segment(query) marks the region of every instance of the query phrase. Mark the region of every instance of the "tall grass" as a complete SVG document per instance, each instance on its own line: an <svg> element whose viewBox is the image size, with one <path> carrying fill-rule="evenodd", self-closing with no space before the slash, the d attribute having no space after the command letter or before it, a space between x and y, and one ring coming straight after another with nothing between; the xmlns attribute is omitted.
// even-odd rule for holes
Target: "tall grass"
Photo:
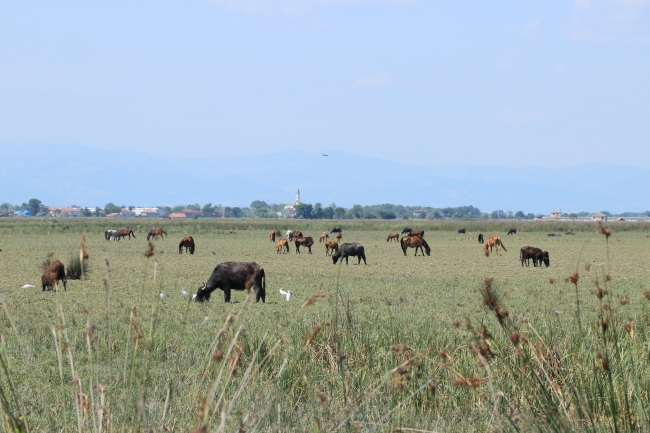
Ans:
<svg viewBox="0 0 650 433"><path fill-rule="evenodd" d="M7 431L217 431L504 431L609 431L618 432L649 431L650 353L648 348L650 315L645 304L638 315L630 312L631 303L649 303L650 291L637 299L622 298L607 266L601 270L581 269L566 279L577 291L576 307L589 295L599 303L595 317L579 316L561 323L556 316L526 317L508 309L501 297L498 277L476 283L476 314L450 323L413 324L408 316L360 316L343 288L327 294L318 286L304 302L298 314L282 317L279 329L258 329L260 310L248 298L217 323L209 306L187 303L182 310L170 309L158 294L168 288L157 273L156 255L142 256L142 283L135 288L129 302L112 308L111 267L105 260L104 293L79 305L65 305L55 292L46 328L26 329L16 325L9 309L4 307L0 346L0 405ZM611 231L601 227L605 249ZM594 287L590 293L583 285Z"/></svg>

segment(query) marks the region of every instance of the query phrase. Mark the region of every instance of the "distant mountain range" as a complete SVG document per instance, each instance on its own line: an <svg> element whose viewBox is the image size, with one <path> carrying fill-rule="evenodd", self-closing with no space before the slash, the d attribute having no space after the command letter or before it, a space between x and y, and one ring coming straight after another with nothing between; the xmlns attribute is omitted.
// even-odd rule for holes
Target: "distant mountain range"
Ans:
<svg viewBox="0 0 650 433"><path fill-rule="evenodd" d="M18 205L34 197L49 205L103 206L110 202L119 205L156 206L209 202L226 206L247 206L254 200L282 203L294 200L296 189L300 188L303 202L350 207L354 204L366 205L387 203L439 207L470 205L490 211L498 209L548 214L553 208L568 212L589 211L642 212L650 209L650 169L608 164L587 164L564 168L479 166L460 165L439 167L407 162L400 163L339 152L329 152L327 157L317 153L294 151L220 160L194 157L180 158L132 152L110 151L78 145L0 145L0 201Z"/></svg>

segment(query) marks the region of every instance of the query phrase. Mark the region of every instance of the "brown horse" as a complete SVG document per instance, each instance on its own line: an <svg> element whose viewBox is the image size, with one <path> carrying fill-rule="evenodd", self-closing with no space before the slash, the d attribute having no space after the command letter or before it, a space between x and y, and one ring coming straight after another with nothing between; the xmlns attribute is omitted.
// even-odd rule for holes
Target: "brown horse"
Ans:
<svg viewBox="0 0 650 433"><path fill-rule="evenodd" d="M338 242L342 239L342 233L337 233L336 236L337 243Z"/></svg>
<svg viewBox="0 0 650 433"><path fill-rule="evenodd" d="M430 254L431 250L427 243L422 237L418 236L405 236L401 239L400 243L405 256L407 255L407 249L410 247L415 249L415 256L417 256L418 248L424 257L425 251L428 257ZM424 251L422 250L424 246Z"/></svg>
<svg viewBox="0 0 650 433"><path fill-rule="evenodd" d="M399 242L399 234L398 232L394 232L390 234L389 234L387 238L387 242L394 240Z"/></svg>
<svg viewBox="0 0 650 433"><path fill-rule="evenodd" d="M312 237L300 237L295 240L296 252L298 254L300 254L300 249L299 251L300 246L304 246L308 248L309 254L311 254L311 247L314 243L314 241Z"/></svg>
<svg viewBox="0 0 650 433"><path fill-rule="evenodd" d="M45 291L48 287L58 292L58 281L63 281L64 290L67 290L66 284L67 280L65 273L65 268L63 263L58 260L54 260L45 268L41 279L42 283L42 290Z"/></svg>
<svg viewBox="0 0 650 433"><path fill-rule="evenodd" d="M326 247L326 256L331 255L337 252L339 247L338 242L334 241L326 241L325 245Z"/></svg>
<svg viewBox="0 0 650 433"><path fill-rule="evenodd" d="M301 231L294 231L290 234L289 239L289 241L295 240L300 238L304 236L303 235Z"/></svg>
<svg viewBox="0 0 650 433"><path fill-rule="evenodd" d="M195 248L195 244L193 239L190 235L190 237L186 237L182 238L179 244L179 254L182 254L183 250L182 250L184 246L187 254L188 250L190 254L194 254Z"/></svg>
<svg viewBox="0 0 650 433"><path fill-rule="evenodd" d="M151 237L153 237L155 241L159 235L163 240L164 238L163 234L166 235L168 234L161 228L157 229L153 229L149 232L147 236L147 240L150 240Z"/></svg>
<svg viewBox="0 0 650 433"><path fill-rule="evenodd" d="M289 243L287 239L283 238L279 238L278 241L276 248L276 253L280 253L284 254L285 253L289 253Z"/></svg>
<svg viewBox="0 0 650 433"><path fill-rule="evenodd" d="M423 237L424 235L424 230L412 230L410 234L410 236L416 236Z"/></svg>
<svg viewBox="0 0 650 433"><path fill-rule="evenodd" d="M319 243L326 242L328 242L327 241L329 237L327 233L325 232L324 232L320 235L319 242Z"/></svg>
<svg viewBox="0 0 650 433"><path fill-rule="evenodd" d="M492 236L487 239L487 241L484 246L484 252L487 257L489 257L492 252L492 248L496 248L496 253L499 254L499 252L500 248L504 248L502 249L507 252L507 250L503 244L499 236Z"/></svg>
<svg viewBox="0 0 650 433"><path fill-rule="evenodd" d="M271 242L275 242L276 238L276 230L272 230L269 235L270 239Z"/></svg>
<svg viewBox="0 0 650 433"><path fill-rule="evenodd" d="M136 238L134 233L131 228L129 228L125 230L120 230L119 233L120 238L128 236L129 240L133 235L133 238Z"/></svg>

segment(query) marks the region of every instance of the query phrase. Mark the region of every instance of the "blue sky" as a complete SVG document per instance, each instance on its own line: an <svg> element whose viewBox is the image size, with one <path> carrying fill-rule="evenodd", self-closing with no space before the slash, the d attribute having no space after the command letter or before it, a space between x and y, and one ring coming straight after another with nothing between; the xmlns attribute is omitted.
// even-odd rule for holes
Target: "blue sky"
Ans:
<svg viewBox="0 0 650 433"><path fill-rule="evenodd" d="M435 165L462 164L557 167L601 161L650 168L648 147L650 135L650 0L590 0L533 2L384 0L292 0L138 1L106 2L36 1L0 2L0 143L19 145L25 143L81 144L100 148L192 157L236 157L286 150L341 151L399 161Z"/></svg>

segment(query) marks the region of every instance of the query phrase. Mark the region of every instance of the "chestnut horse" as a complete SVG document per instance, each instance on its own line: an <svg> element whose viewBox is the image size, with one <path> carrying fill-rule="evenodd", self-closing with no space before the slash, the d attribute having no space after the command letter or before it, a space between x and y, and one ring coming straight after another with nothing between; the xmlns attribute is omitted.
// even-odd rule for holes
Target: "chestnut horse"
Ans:
<svg viewBox="0 0 650 433"><path fill-rule="evenodd" d="M338 242L334 241L326 241L325 245L326 247L326 256L331 255L337 252L339 247Z"/></svg>
<svg viewBox="0 0 650 433"><path fill-rule="evenodd" d="M499 254L499 252L500 248L504 248L502 249L507 252L507 250L503 244L499 236L492 236L487 239L487 241L484 246L484 251L485 255L489 257L492 252L493 247L496 248L496 253Z"/></svg>
<svg viewBox="0 0 650 433"><path fill-rule="evenodd" d="M289 236L289 241L298 239L302 237L303 237L303 235L301 231L293 231Z"/></svg>
<svg viewBox="0 0 650 433"><path fill-rule="evenodd" d="M327 241L329 237L327 233L325 232L323 232L320 236L319 243L326 242L328 242Z"/></svg>
<svg viewBox="0 0 650 433"><path fill-rule="evenodd" d="M133 230L129 228L126 230L121 230L119 231L119 235L120 237L124 237L128 236L129 240L133 235L133 238L136 238L134 232L132 231Z"/></svg>
<svg viewBox="0 0 650 433"><path fill-rule="evenodd" d="M300 237L295 240L296 252L298 254L300 254L300 249L299 251L300 246L304 246L308 248L308 251L310 255L311 253L311 247L314 243L313 238L311 237Z"/></svg>
<svg viewBox="0 0 650 433"><path fill-rule="evenodd" d="M394 232L390 234L389 234L387 238L387 242L394 240L399 242L399 234L398 232Z"/></svg>
<svg viewBox="0 0 650 433"><path fill-rule="evenodd" d="M270 239L271 242L275 242L276 236L276 232L275 230L271 230L269 235Z"/></svg>
<svg viewBox="0 0 650 433"><path fill-rule="evenodd" d="M336 237L337 242L341 240L342 238L342 233L338 233L337 232Z"/></svg>
<svg viewBox="0 0 650 433"><path fill-rule="evenodd" d="M427 256L431 256L430 255L431 250L427 243L422 237L418 236L404 236L400 241L405 257L407 254L408 247L415 248L415 255L416 257L419 248L423 257L426 251ZM424 246L424 251L422 250Z"/></svg>
<svg viewBox="0 0 650 433"><path fill-rule="evenodd" d="M279 238L276 248L276 253L280 253L284 254L285 253L289 253L289 242L287 239L283 238Z"/></svg>
<svg viewBox="0 0 650 433"><path fill-rule="evenodd" d="M155 240L159 235L163 240L164 238L163 234L166 235L168 234L161 228L157 229L153 229L149 232L147 236L147 241L148 239L149 241L152 236Z"/></svg>
<svg viewBox="0 0 650 433"><path fill-rule="evenodd" d="M410 234L410 236L416 236L423 237L424 235L424 230L412 230Z"/></svg>
<svg viewBox="0 0 650 433"><path fill-rule="evenodd" d="M195 248L195 244L193 239L190 235L190 237L186 237L182 238L179 244L179 254L182 254L183 250L182 250L184 246L186 254L189 251L190 254L194 254Z"/></svg>

